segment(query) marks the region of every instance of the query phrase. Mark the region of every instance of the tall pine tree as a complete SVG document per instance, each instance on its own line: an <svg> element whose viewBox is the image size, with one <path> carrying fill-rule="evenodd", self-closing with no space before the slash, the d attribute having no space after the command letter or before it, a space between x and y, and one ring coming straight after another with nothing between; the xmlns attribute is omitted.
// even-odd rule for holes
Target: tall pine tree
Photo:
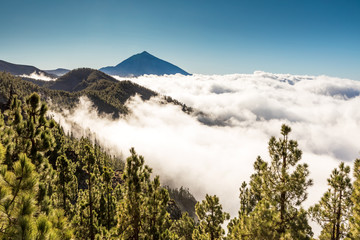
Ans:
<svg viewBox="0 0 360 240"><path fill-rule="evenodd" d="M96 235L99 231L98 225L98 221L96 209L98 208L100 195L99 190L99 184L98 186L100 176L97 159L95 155L94 151L90 143L84 139L80 142L82 143L79 154L81 160L82 166L82 171L86 174L82 175L86 177L86 188L79 191L79 196L78 196L76 209L77 213L73 220L74 225L76 226L78 230L76 233L79 238L85 237L89 239L94 240Z"/></svg>
<svg viewBox="0 0 360 240"><path fill-rule="evenodd" d="M196 214L199 220L199 224L194 231L192 236L194 240L195 239L214 240L223 239L225 232L221 225L225 222L224 221L229 219L230 215L222 210L222 207L217 196L211 196L207 194L204 201L197 203L195 207L196 209Z"/></svg>
<svg viewBox="0 0 360 240"><path fill-rule="evenodd" d="M78 189L77 179L75 175L76 166L72 161L67 158L65 154L58 156L56 161L57 177L56 181L59 206L64 210L65 215L70 216L72 215L72 203L75 202L76 197Z"/></svg>
<svg viewBox="0 0 360 240"><path fill-rule="evenodd" d="M135 149L130 149L131 156L127 158L127 160L123 176L124 183L123 192L123 198L120 202L118 213L119 213L118 228L118 234L121 239L131 239L135 240L144 239L169 239L169 235L168 228L170 227L169 222L169 215L166 211L167 203L169 199L168 192L164 188L160 187L160 182L157 176L152 182L150 179L151 170L148 166L144 165L144 158L136 154Z"/></svg>
<svg viewBox="0 0 360 240"><path fill-rule="evenodd" d="M348 235L349 229L348 219L351 212L351 205L352 207L351 197L352 189L351 180L349 176L350 172L350 167L346 166L343 162L340 164L338 169L334 169L328 180L329 189L325 193L319 202L319 203L309 209L313 219L321 225L322 229L319 239L322 240L328 239L329 240L337 240L344 239Z"/></svg>
<svg viewBox="0 0 360 240"><path fill-rule="evenodd" d="M354 176L353 191L351 199L353 204L352 215L351 219L350 224L351 237L354 239L360 239L360 159L356 159L354 163L354 167L353 172Z"/></svg>
<svg viewBox="0 0 360 240"><path fill-rule="evenodd" d="M307 188L312 185L312 181L308 179L309 173L307 164L299 164L302 154L296 141L289 139L290 127L282 124L281 131L281 138L270 137L268 146L271 162L267 163L259 157L254 164L255 172L251 177L250 186L248 190L244 184L240 194L241 207L238 218L231 222L229 230L229 237L235 234L238 239L310 239L312 232L308 224L306 211L300 206L307 199Z"/></svg>

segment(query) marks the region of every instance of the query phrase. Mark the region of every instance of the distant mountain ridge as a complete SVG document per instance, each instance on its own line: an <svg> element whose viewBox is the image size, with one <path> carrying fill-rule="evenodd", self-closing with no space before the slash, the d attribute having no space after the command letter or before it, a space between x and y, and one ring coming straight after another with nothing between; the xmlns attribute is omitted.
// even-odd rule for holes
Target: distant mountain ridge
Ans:
<svg viewBox="0 0 360 240"><path fill-rule="evenodd" d="M112 75L116 75L124 77L137 77L142 75L151 74L157 75L176 74L190 75L189 73L178 67L168 62L158 58L145 51L143 52L132 56L115 66L104 67L99 69L101 71L108 74Z"/></svg>
<svg viewBox="0 0 360 240"><path fill-rule="evenodd" d="M0 71L4 71L10 73L14 75L32 75L30 74L35 73L38 75L42 75L51 78L56 78L57 76L53 74L50 74L45 71L39 69L33 66L27 65L23 65L10 63L2 60L0 60Z"/></svg>
<svg viewBox="0 0 360 240"><path fill-rule="evenodd" d="M52 74L58 76L62 76L67 73L71 71L68 69L60 68L56 68L58 69L50 70L43 70L46 72L50 74Z"/></svg>

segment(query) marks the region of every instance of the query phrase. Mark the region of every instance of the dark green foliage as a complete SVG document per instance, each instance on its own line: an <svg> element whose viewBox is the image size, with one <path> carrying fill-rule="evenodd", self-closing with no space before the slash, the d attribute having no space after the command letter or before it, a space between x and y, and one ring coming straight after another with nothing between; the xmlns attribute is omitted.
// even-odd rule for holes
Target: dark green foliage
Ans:
<svg viewBox="0 0 360 240"><path fill-rule="evenodd" d="M145 216L144 220L145 230L146 235L151 236L151 239L155 240L156 239L168 239L169 234L168 229L171 226L169 213L167 211L167 207L169 199L169 195L166 189L161 187L160 184L159 176L157 176L151 181L147 182L145 207Z"/></svg>
<svg viewBox="0 0 360 240"><path fill-rule="evenodd" d="M141 237L144 233L144 229L141 229L141 222L144 215L145 195L145 190L146 184L150 176L151 170L146 166L144 166L144 158L137 155L134 149L130 149L131 156L127 160L123 178L125 182L124 189L124 198L122 202L120 202L119 209L120 214L118 227L119 235L124 239L133 239L137 240L142 238Z"/></svg>
<svg viewBox="0 0 360 240"><path fill-rule="evenodd" d="M111 168L104 168L104 171L101 177L102 179L103 185L102 183L100 202L99 217L101 221L100 224L106 228L108 232L109 231L114 227L115 227L117 223L116 214L116 207L117 201L115 193L113 187L113 172Z"/></svg>
<svg viewBox="0 0 360 240"><path fill-rule="evenodd" d="M184 213L181 218L173 222L173 223L171 226L170 230L173 235L172 236L171 235L172 239L189 240L193 240L192 235L195 228L195 222L193 218L188 215L188 213Z"/></svg>
<svg viewBox="0 0 360 240"><path fill-rule="evenodd" d="M60 232L54 231L50 217L56 210L53 208L52 197L54 196L53 185L53 179L57 177L55 172L45 156L52 146L52 129L55 123L46 119L45 115L47 108L45 104L40 102L40 98L37 94L33 94L27 98L26 103L21 104L17 97L13 96L5 117L7 122L0 121L0 127L2 128L0 153L1 163L0 189L1 194L0 205L0 219L2 227L0 231L0 239L59 239ZM71 232L67 231L68 239L72 238ZM2 114L0 114L0 119L4 119ZM69 224L65 218L64 223ZM5 149L2 144L6 145Z"/></svg>
<svg viewBox="0 0 360 240"><path fill-rule="evenodd" d="M45 86L51 89L58 90L62 90L70 92L74 92L83 90L90 86L95 82L102 80L106 80L115 83L118 81L113 78L99 71L87 68L80 68L69 72L55 81L48 82Z"/></svg>
<svg viewBox="0 0 360 240"><path fill-rule="evenodd" d="M73 210L72 209L72 203L75 202L76 197L78 188L77 179L75 175L76 165L65 156L67 155L62 155L57 158L56 167L58 174L56 183L59 200L59 205L64 211L66 215L71 215Z"/></svg>
<svg viewBox="0 0 360 240"><path fill-rule="evenodd" d="M192 235L193 239L207 239L212 240L219 239L223 239L225 232L221 225L224 221L229 219L230 215L222 211L222 207L217 196L209 196L207 193L204 201L197 203L195 207L196 209L196 214L199 220L199 223Z"/></svg>
<svg viewBox="0 0 360 240"><path fill-rule="evenodd" d="M50 129L55 125L53 120L48 121L45 116L47 109L46 103L40 103L40 98L38 94L34 93L26 99L26 104L22 106L21 102L17 98L16 96L12 98L10 109L5 112L7 119L7 125L11 126L8 136L15 139L15 143L9 145L7 159L6 163L10 166L12 161L16 160L17 155L22 152L27 154L32 160L34 164L38 167L43 164L44 157L43 154L46 151L51 149L53 145L53 138Z"/></svg>
<svg viewBox="0 0 360 240"><path fill-rule="evenodd" d="M350 219L350 227L351 237L354 239L360 239L360 159L356 159L354 163L353 176L354 174L353 192L351 198L353 205L352 212L352 216Z"/></svg>
<svg viewBox="0 0 360 240"><path fill-rule="evenodd" d="M148 166L144 165L144 159L142 156L138 156L133 148L130 151L131 155L127 160L123 176L124 182L124 196L122 201L120 201L118 213L119 214L118 233L121 239L169 239L170 217L166 210L167 205L169 198L167 190L160 187L160 182L158 177L151 181L150 178L151 170Z"/></svg>
<svg viewBox="0 0 360 240"><path fill-rule="evenodd" d="M321 235L319 237L320 240L330 239L331 240L338 240L343 239L348 235L349 231L349 224L348 220L350 216L352 204L351 200L352 188L351 181L349 176L350 172L350 167L346 166L343 162L340 164L338 169L334 169L328 181L329 189L323 196L319 202L319 203L309 209L310 215L311 213L313 219L321 225L322 229Z"/></svg>
<svg viewBox="0 0 360 240"><path fill-rule="evenodd" d="M83 166L82 170L86 173L87 177L87 191L83 191L79 198L79 206L81 210L80 214L81 220L81 226L84 231L77 233L79 237L85 237L94 240L98 230L97 214L95 209L99 199L99 194L98 187L95 183L98 181L99 173L98 164L98 160L95 155L94 151L89 145L85 144L81 149L79 154L82 161Z"/></svg>
<svg viewBox="0 0 360 240"><path fill-rule="evenodd" d="M238 218L232 220L229 226L229 238L246 239L310 239L312 233L307 221L307 212L300 206L307 197L307 188L312 185L312 181L308 179L309 172L306 164L298 164L301 158L302 152L298 148L297 142L293 140L289 140L288 135L291 131L290 127L283 125L281 129L281 133L282 137L278 139L271 137L269 143L269 154L271 159L270 163L265 162L259 156L254 164L255 174L251 175L250 190L244 183L240 190L240 209Z"/></svg>
<svg viewBox="0 0 360 240"><path fill-rule="evenodd" d="M167 212L170 214L170 218L173 220L179 220L181 218L182 214L182 212L173 199L170 199L168 202L167 208Z"/></svg>
<svg viewBox="0 0 360 240"><path fill-rule="evenodd" d="M173 199L182 212L187 212L190 217L195 218L196 218L195 209L195 204L196 206L197 201L194 196L190 193L189 189L182 187L173 189L169 187L165 187L168 191L171 199Z"/></svg>

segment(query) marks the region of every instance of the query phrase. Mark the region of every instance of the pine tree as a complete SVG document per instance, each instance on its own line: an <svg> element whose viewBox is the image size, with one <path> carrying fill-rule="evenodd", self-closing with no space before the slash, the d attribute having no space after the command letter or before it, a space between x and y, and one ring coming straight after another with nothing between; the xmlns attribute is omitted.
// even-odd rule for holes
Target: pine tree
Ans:
<svg viewBox="0 0 360 240"><path fill-rule="evenodd" d="M55 126L55 122L46 118L47 107L46 103L42 103L38 94L34 93L26 99L26 104L22 106L21 101L14 97L10 109L6 113L8 117L8 125L14 129L14 137L16 148L11 157L17 157L19 153L26 153L27 155L37 167L41 165L45 159L44 158L44 152L52 148L54 140L50 130Z"/></svg>
<svg viewBox="0 0 360 240"><path fill-rule="evenodd" d="M29 158L27 158L25 154L21 154L18 161L13 164L13 171L8 170L6 165L1 165L0 180L0 226L1 238L8 239L12 237L16 239L31 239L35 232L33 215L36 209L35 202L35 190L37 183L37 176L34 165L31 162Z"/></svg>
<svg viewBox="0 0 360 240"><path fill-rule="evenodd" d="M53 121L49 121L45 118L46 108L46 103L41 105L39 100L34 93L33 96L35 100L31 101L29 96L27 104L22 106L21 102L14 96L11 102L10 109L6 111L6 123L1 113L0 116L0 126L1 130L0 141L6 145L5 156L4 155L4 147L0 146L0 239L72 239L72 234L70 230L66 237L58 231L54 231L53 222L50 217L56 210L52 208L51 197L53 193L52 188L54 176L54 172L45 155L51 147L51 134L49 130L52 126ZM36 111L32 107L31 102L38 106ZM66 218L63 218L63 224L68 225ZM32 115L26 115L32 110ZM32 158L27 157L26 153L30 155Z"/></svg>
<svg viewBox="0 0 360 240"><path fill-rule="evenodd" d="M130 149L131 156L127 158L126 164L123 176L124 181L124 198L120 205L119 213L120 213L118 226L118 230L121 238L126 239L130 239L139 240L141 236L141 225L142 207L145 201L144 196L144 184L150 175L150 169L146 166L144 166L144 159L142 156L138 156L133 148Z"/></svg>
<svg viewBox="0 0 360 240"><path fill-rule="evenodd" d="M46 116L47 106L46 104L41 102L38 94L34 93L28 97L25 104L23 104L14 96L9 110L6 111L8 130L7 128L6 152L6 159L4 163L10 168L12 168L12 164L17 160L21 153L25 153L30 158L32 163L35 164L39 180L37 195L37 205L40 206L40 211L48 214L52 207L51 197L53 189L53 181L55 173L44 154L53 147L53 139L51 131L55 124L53 120L47 120Z"/></svg>
<svg viewBox="0 0 360 240"><path fill-rule="evenodd" d="M150 180L151 169L146 165L144 165L144 160L143 156L138 156L133 148L130 149L131 156L127 158L127 160L123 176L124 183L123 194L123 198L120 202L119 207L118 234L121 239L132 239L136 240L143 239L169 239L169 235L168 228L170 227L169 222L169 215L166 211L167 203L169 199L168 192L164 189L160 187L160 182L158 177L155 177L153 181Z"/></svg>
<svg viewBox="0 0 360 240"><path fill-rule="evenodd" d="M350 229L351 235L353 239L360 239L360 159L356 159L354 163L354 176L353 191L351 199L353 204L352 215L350 223Z"/></svg>
<svg viewBox="0 0 360 240"><path fill-rule="evenodd" d="M258 157L254 164L255 174L251 175L250 189L246 189L244 184L241 190L240 201L241 208L239 212L239 217L230 223L229 236L236 235L237 238L242 239L310 239L312 234L310 226L308 224L306 211L300 206L307 198L307 188L312 185L312 181L308 179L309 172L307 164L298 164L301 158L302 152L298 149L298 145L296 141L290 140L288 136L291 131L290 127L282 124L281 133L282 137L278 139L271 137L269 141L269 153L271 160L270 164Z"/></svg>
<svg viewBox="0 0 360 240"><path fill-rule="evenodd" d="M116 207L117 201L113 187L113 172L111 168L107 167L105 167L103 173L101 177L103 183L101 189L100 205L98 209L98 217L100 225L102 225L106 230L108 232L114 227L116 226L117 222L117 216Z"/></svg>
<svg viewBox="0 0 360 240"><path fill-rule="evenodd" d="M325 193L321 199L319 203L309 209L313 219L319 223L322 227L322 231L319 237L320 240L326 240L324 239L334 240L338 240L342 239L348 235L349 229L348 221L351 210L352 203L351 198L352 189L351 180L349 176L350 171L350 167L346 166L343 162L340 164L338 169L334 169L328 180L329 189Z"/></svg>
<svg viewBox="0 0 360 240"><path fill-rule="evenodd" d="M194 219L189 216L187 212L185 212L180 219L173 222L170 229L171 234L173 234L173 235L172 239L183 240L193 240L192 235L195 227L195 223Z"/></svg>
<svg viewBox="0 0 360 240"><path fill-rule="evenodd" d="M62 209L54 209L49 216L49 220L51 224L52 230L49 234L49 240L70 240L74 239L73 236L73 229L71 228L71 224L69 223L67 218L65 217L64 212Z"/></svg>
<svg viewBox="0 0 360 240"><path fill-rule="evenodd" d="M94 240L99 230L98 227L98 222L96 210L98 206L99 196L100 195L97 183L99 182L99 171L95 154L93 149L90 144L87 140L83 139L79 154L81 160L83 165L82 170L85 174L86 178L86 189L79 191L76 209L77 211L76 216L73 220L76 230L77 237L81 238L85 237L89 239Z"/></svg>
<svg viewBox="0 0 360 240"><path fill-rule="evenodd" d="M168 230L170 226L170 219L169 214L167 211L167 204L169 200L169 195L166 189L161 187L160 184L159 176L156 176L153 181L147 180L147 187L146 189L144 215L145 215L143 223L144 227L144 234L148 236L151 240L164 239L168 239L169 234Z"/></svg>
<svg viewBox="0 0 360 240"><path fill-rule="evenodd" d="M64 211L65 215L72 215L72 204L75 200L78 188L77 179L75 175L76 167L74 163L70 160L63 154L58 157L56 161L57 173L56 186L57 184L57 192L60 202L60 206Z"/></svg>
<svg viewBox="0 0 360 240"><path fill-rule="evenodd" d="M6 149L6 155L4 162L8 167L12 167L14 161L18 160L19 153L24 152L24 141L18 133L22 131L23 126L22 128L21 124L23 121L21 102L15 95L11 101L10 108L4 112L4 114L7 120L6 123L6 127L4 127L2 133L6 135L2 137L2 141L5 145Z"/></svg>
<svg viewBox="0 0 360 240"><path fill-rule="evenodd" d="M248 188L246 182L243 182L241 187L240 190L240 209L238 213L238 217L231 220L228 225L228 232L227 239L252 239L252 237L249 233L250 222L249 221L248 214L252 212L255 206L256 201L256 197L255 194L252 194L251 189Z"/></svg>
<svg viewBox="0 0 360 240"><path fill-rule="evenodd" d="M192 237L195 239L207 239L212 240L219 239L223 239L225 232L221 225L224 221L229 219L230 215L222 211L222 207L219 202L219 198L215 195L210 197L207 193L205 199L200 203L198 202L195 207L196 211L196 216L197 214L199 220L199 224L194 231Z"/></svg>

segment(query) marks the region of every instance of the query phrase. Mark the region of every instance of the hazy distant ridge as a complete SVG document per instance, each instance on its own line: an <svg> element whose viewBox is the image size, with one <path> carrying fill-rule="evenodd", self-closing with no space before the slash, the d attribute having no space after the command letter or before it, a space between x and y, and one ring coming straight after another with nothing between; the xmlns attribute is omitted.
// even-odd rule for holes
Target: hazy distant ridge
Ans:
<svg viewBox="0 0 360 240"><path fill-rule="evenodd" d="M43 70L46 72L50 74L56 75L58 76L62 76L70 71L69 69L59 68L52 70Z"/></svg>
<svg viewBox="0 0 360 240"><path fill-rule="evenodd" d="M33 66L27 65L22 65L10 63L2 60L0 60L0 71L3 71L8 72L14 75L30 75L34 73L45 76L51 78L56 78L57 76L53 74L50 74L45 71L39 69Z"/></svg>

